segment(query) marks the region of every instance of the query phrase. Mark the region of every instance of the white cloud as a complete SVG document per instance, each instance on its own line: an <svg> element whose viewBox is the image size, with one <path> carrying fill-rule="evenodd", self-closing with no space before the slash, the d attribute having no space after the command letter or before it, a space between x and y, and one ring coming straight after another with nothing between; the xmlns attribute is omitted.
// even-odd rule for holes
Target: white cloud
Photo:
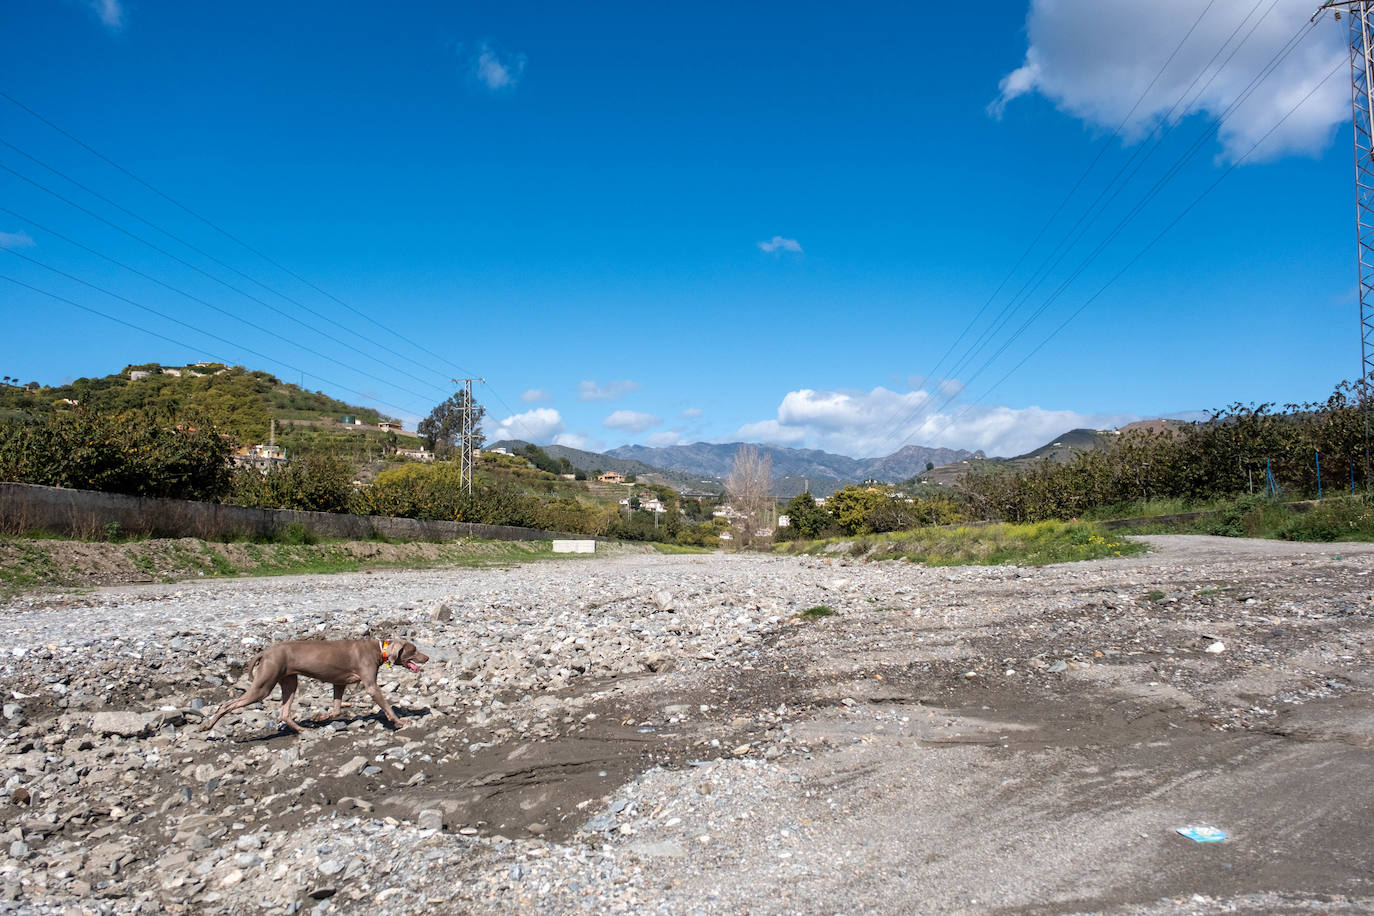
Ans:
<svg viewBox="0 0 1374 916"><path fill-rule="evenodd" d="M1104 3L1099 0L1032 0L1027 22L1029 45L1023 65L1001 79L999 96L987 107L990 115L1000 118L1012 100L1037 91L1062 111L1093 126L1114 130L1125 121L1124 136L1128 142L1138 141L1166 118L1174 122L1193 112L1217 116L1234 103L1302 23L1311 16L1312 0L1281 0L1256 6L1249 0L1216 0L1153 87L1150 83L1198 16L1197 0L1153 0L1147 3ZM1219 131L1225 159L1235 161L1349 54L1343 41L1347 30L1327 19L1236 109ZM1278 129L1251 159L1275 158L1289 153L1315 154L1327 144L1335 126L1349 118L1349 87L1344 79L1331 79ZM1254 25L1254 31L1227 64L1228 57ZM1234 32L1235 38L1209 66L1209 62ZM1182 97L1186 101L1170 114L1170 109Z"/></svg>
<svg viewBox="0 0 1374 916"><path fill-rule="evenodd" d="M505 439L520 439L537 444L547 443L563 431L563 422L558 410L550 408L537 408L526 412L512 415L501 421L488 434L489 441L499 441Z"/></svg>
<svg viewBox="0 0 1374 916"><path fill-rule="evenodd" d="M1027 452L1074 428L1112 428L1139 418L1128 414L1086 414L1074 411L1030 408L943 406L945 397L933 397L924 390L900 393L879 386L871 391L821 391L806 389L790 392L781 401L776 418L745 425L735 433L742 440L818 448L856 457L874 457L888 454L907 444L981 450L991 455L1011 456Z"/></svg>
<svg viewBox="0 0 1374 916"><path fill-rule="evenodd" d="M0 249L21 248L25 248L34 247L35 243L33 239L25 232L21 231L12 233L0 231Z"/></svg>
<svg viewBox="0 0 1374 916"><path fill-rule="evenodd" d="M669 430L652 434L645 438L645 444L651 447L667 447L676 445L681 442L681 436L679 432Z"/></svg>
<svg viewBox="0 0 1374 916"><path fill-rule="evenodd" d="M104 25L112 29L120 29L123 24L123 10L120 0L90 0L90 5Z"/></svg>
<svg viewBox="0 0 1374 916"><path fill-rule="evenodd" d="M475 77L490 90L497 91L514 87L522 76L527 58L522 54L513 55L503 62L498 53L485 41L480 48L475 67Z"/></svg>
<svg viewBox="0 0 1374 916"><path fill-rule="evenodd" d="M549 392L542 389L531 389L522 393L521 400L526 403L539 403L548 401L552 398Z"/></svg>
<svg viewBox="0 0 1374 916"><path fill-rule="evenodd" d="M663 422L661 418L647 413L628 410L617 410L604 419L602 424L608 428L617 429L631 433L640 433Z"/></svg>
<svg viewBox="0 0 1374 916"><path fill-rule="evenodd" d="M564 432L554 437L554 444L582 450L597 452L602 451L605 447L605 443L600 440L588 436L585 432L580 431L576 432Z"/></svg>
<svg viewBox="0 0 1374 916"><path fill-rule="evenodd" d="M595 381L585 380L579 383L579 400L586 401L603 401L614 400L640 389L641 385L637 382L626 380L611 382L604 386L598 385Z"/></svg>
<svg viewBox="0 0 1374 916"><path fill-rule="evenodd" d="M807 437L807 430L799 427L787 427L775 420L765 420L741 426L734 437L742 441L756 441L770 444L787 445L798 445Z"/></svg>
<svg viewBox="0 0 1374 916"><path fill-rule="evenodd" d="M758 248L767 253L774 253L782 251L800 254L803 250L799 242L795 239L790 239L775 235L771 240L757 242Z"/></svg>

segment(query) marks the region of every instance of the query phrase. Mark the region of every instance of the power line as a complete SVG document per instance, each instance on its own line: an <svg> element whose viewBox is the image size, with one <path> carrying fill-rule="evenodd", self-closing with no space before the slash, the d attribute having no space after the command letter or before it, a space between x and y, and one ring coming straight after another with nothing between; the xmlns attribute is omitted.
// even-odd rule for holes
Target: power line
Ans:
<svg viewBox="0 0 1374 916"><path fill-rule="evenodd" d="M339 389L358 395L364 399L410 414L412 409L384 401L374 396L348 387L343 384L304 370L175 318L143 304L113 292L97 288L101 292L169 321L219 341L247 353ZM226 365L234 361L210 354L200 348L59 295L1 273L0 278L16 285L141 332L212 357Z"/></svg>
<svg viewBox="0 0 1374 916"><path fill-rule="evenodd" d="M1064 260L1141 170L1150 157L1159 149L1176 126L1168 122L1197 83L1263 2L1259 0L1252 8L1193 79L1161 119L1165 127L1152 145L1147 142L1139 145L1078 218L1017 293L964 355L950 374L955 374L999 333ZM1199 98L1277 5L1278 0L1273 1L1262 17L1256 20L1250 30L1189 104ZM1300 40L1302 28L1277 52L1282 54L1294 40Z"/></svg>
<svg viewBox="0 0 1374 916"><path fill-rule="evenodd" d="M387 346L366 336L325 314L310 307L291 296L220 259L178 235L122 205L1 137L0 144L8 148L101 201L175 241L222 268L275 295L320 320L333 325L409 363L410 358ZM431 368L431 373L443 374Z"/></svg>
<svg viewBox="0 0 1374 916"><path fill-rule="evenodd" d="M984 397L995 390L1094 302L1112 285L1133 266L1194 209L1266 140L1300 108L1345 65L1345 61L1340 61L1297 103L1272 126L1240 157L1227 168L1222 174L1149 241L1146 245L1070 315L995 383L979 396ZM975 405L969 404L954 420L962 418Z"/></svg>
<svg viewBox="0 0 1374 916"><path fill-rule="evenodd" d="M1139 106L1164 73L1214 4L1215 0L1210 0L1207 4L1131 108L1109 137L1100 144L1096 155L1045 222L1027 247L983 305L942 355L928 378L933 378L945 361L1001 292L1095 168L1111 144L1122 132Z"/></svg>
<svg viewBox="0 0 1374 916"><path fill-rule="evenodd" d="M0 96L42 123L160 197L304 285L420 351L464 373L469 371L403 335L301 276L245 241L161 190L7 93L0 91Z"/></svg>
<svg viewBox="0 0 1374 916"><path fill-rule="evenodd" d="M346 368L331 357L291 338L277 333L246 318L229 309L217 306L210 302L72 239L4 206L0 206L0 211L11 215L42 231L118 266L134 274L214 311L246 325L259 332L289 344L325 361ZM10 253L49 271L95 289L100 288L74 275L13 249L6 249ZM365 377L382 385L394 384L361 370L356 370ZM399 390L423 399L429 396L400 386L395 386Z"/></svg>
<svg viewBox="0 0 1374 916"><path fill-rule="evenodd" d="M376 360L374 356L354 346L275 307L261 299L137 234L121 226L1 162L0 169L10 173L63 202L165 256L212 280L230 290L297 324L308 331L318 334L363 357L391 369L404 377L423 384L429 384L387 363ZM437 391L439 386L429 385ZM416 392L407 390L411 395Z"/></svg>
<svg viewBox="0 0 1374 916"><path fill-rule="evenodd" d="M968 381L978 377L1013 343L1055 302L1082 273L1124 230L1158 194L1162 188L1178 174L1186 163L1192 159L1205 143L1238 109L1254 92L1282 63L1311 31L1311 24L1304 24L1270 59L1235 99L1214 119L1214 123L1201 133L1184 153L1127 213L1099 244L1081 261L1068 278L1061 282L1058 286L1032 315L1021 324L983 364L980 368L971 375ZM928 398L905 416L899 425L905 426L929 411L936 398ZM957 365L962 367L982 350L989 338L985 331L977 343L968 349ZM1004 327L1019 308L1013 308L1010 302L1003 310L1003 316L992 329L993 335ZM1255 24L1226 60L1227 64L1239 49L1273 8L1275 2ZM1108 204L1116 198L1143 165L1144 159L1125 181L1121 184L1108 200ZM1063 251L1050 267L1057 266L1086 232L1087 228ZM935 410L939 412L962 393L962 389L947 397ZM1219 68L1201 91L1205 90L1221 71ZM1239 28L1222 44L1222 51L1234 37ZM1196 78L1184 92L1180 99L1186 96L1196 82ZM1095 220L1106 210L1105 205L1088 224ZM1253 15L1254 9L1242 21L1241 25ZM1084 213L1084 217L1090 211L1097 201ZM1219 50L1207 66L1220 54ZM1122 172L1130 165L1129 160ZM1158 142L1151 152L1158 148ZM1109 184L1103 193L1113 185ZM1059 251L1062 243L1054 251ZM1122 174L1119 170L1117 178ZM1227 65L1223 62L1222 69ZM1103 196L1099 193L1098 200ZM1049 257L1054 257L1053 251ZM1081 216L1079 222L1084 221Z"/></svg>

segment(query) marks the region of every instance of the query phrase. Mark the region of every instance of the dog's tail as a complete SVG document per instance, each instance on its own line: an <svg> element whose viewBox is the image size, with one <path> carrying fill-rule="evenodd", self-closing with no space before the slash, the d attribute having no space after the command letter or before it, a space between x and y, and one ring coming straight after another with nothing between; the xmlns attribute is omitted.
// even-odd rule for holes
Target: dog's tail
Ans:
<svg viewBox="0 0 1374 916"><path fill-rule="evenodd" d="M265 652L260 652L251 659L246 670L246 674L249 681L252 682L254 671L264 656Z"/></svg>

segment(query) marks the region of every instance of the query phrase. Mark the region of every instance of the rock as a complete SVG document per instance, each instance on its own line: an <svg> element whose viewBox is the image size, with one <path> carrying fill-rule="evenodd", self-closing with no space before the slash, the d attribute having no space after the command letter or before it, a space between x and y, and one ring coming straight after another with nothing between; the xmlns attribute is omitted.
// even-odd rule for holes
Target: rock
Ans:
<svg viewBox="0 0 1374 916"><path fill-rule="evenodd" d="M21 840L15 840L10 844L9 851L10 858L21 859L27 858L30 853L30 849L28 845Z"/></svg>
<svg viewBox="0 0 1374 916"><path fill-rule="evenodd" d="M15 703L6 703L0 709L5 719L13 722L24 718L22 707Z"/></svg>
<svg viewBox="0 0 1374 916"><path fill-rule="evenodd" d="M339 778L344 778L355 775L363 771L364 767L368 765L368 758L360 755L354 757L349 761L338 768L336 775Z"/></svg>
<svg viewBox="0 0 1374 916"><path fill-rule="evenodd" d="M151 723L141 714L130 711L96 712L92 720L92 730L101 735L118 735L124 737L137 737L146 734L150 729Z"/></svg>
<svg viewBox="0 0 1374 916"><path fill-rule="evenodd" d="M685 849L679 844L668 841L659 842L642 842L629 845L629 851L644 857L657 858L682 858L686 853Z"/></svg>
<svg viewBox="0 0 1374 916"><path fill-rule="evenodd" d="M1205 648L1204 652L1211 654L1219 654L1225 651L1225 646L1223 642L1219 640L1215 641Z"/></svg>
<svg viewBox="0 0 1374 916"><path fill-rule="evenodd" d="M241 883L244 877L244 873L241 869L235 868L228 872L219 882L219 886L224 887L233 887Z"/></svg>
<svg viewBox="0 0 1374 916"><path fill-rule="evenodd" d="M435 605L430 614L430 619L437 622L446 622L452 619L452 608L445 602L440 602Z"/></svg>
<svg viewBox="0 0 1374 916"><path fill-rule="evenodd" d="M657 673L671 671L675 665L673 658L664 652L655 651L647 654L644 658L644 667L649 671Z"/></svg>
<svg viewBox="0 0 1374 916"><path fill-rule="evenodd" d="M426 809L419 812L417 819L418 826L422 829L443 830L443 811L436 809Z"/></svg>
<svg viewBox="0 0 1374 916"><path fill-rule="evenodd" d="M325 859L318 864L317 869L320 874L330 877L338 874L343 871L345 867L344 863L336 859Z"/></svg>
<svg viewBox="0 0 1374 916"><path fill-rule="evenodd" d="M671 592L664 590L660 590L654 593L653 599L656 606L662 611L672 611L675 606L675 600Z"/></svg>
<svg viewBox="0 0 1374 916"><path fill-rule="evenodd" d="M1055 662L1046 669L1050 673L1057 673L1065 671L1069 665L1062 659Z"/></svg>

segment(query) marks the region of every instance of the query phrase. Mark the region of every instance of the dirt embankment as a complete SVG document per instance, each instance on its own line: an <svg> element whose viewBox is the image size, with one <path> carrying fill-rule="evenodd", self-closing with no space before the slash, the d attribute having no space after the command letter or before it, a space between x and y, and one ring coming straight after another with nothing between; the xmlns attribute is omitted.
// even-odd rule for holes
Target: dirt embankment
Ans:
<svg viewBox="0 0 1374 916"><path fill-rule="evenodd" d="M368 568L401 567L418 568L445 565L487 565L536 559L549 554L547 543L470 541L440 543L416 542L351 541L316 544L289 544L205 541L197 538L155 539L117 542L0 538L0 595L30 588L65 588L143 583L165 583L212 577L346 571ZM623 553L637 548L602 544L601 552Z"/></svg>

